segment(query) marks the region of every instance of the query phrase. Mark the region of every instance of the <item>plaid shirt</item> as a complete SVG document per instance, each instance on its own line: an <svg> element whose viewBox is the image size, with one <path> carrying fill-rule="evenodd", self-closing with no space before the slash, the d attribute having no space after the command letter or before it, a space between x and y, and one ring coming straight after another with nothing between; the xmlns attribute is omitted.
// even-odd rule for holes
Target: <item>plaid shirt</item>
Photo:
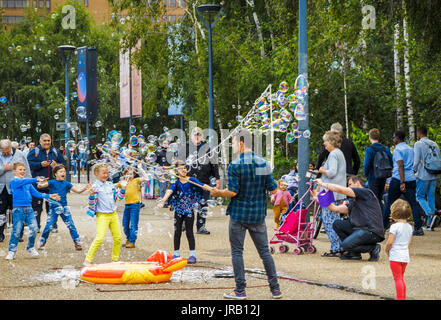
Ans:
<svg viewBox="0 0 441 320"><path fill-rule="evenodd" d="M227 208L226 214L231 216L232 219L238 222L250 224L259 224L264 222L267 212L267 191L272 191L277 188L277 184L273 178L269 163L257 155L252 152L244 152L236 159L229 164L228 171L228 190L237 193L231 200Z"/></svg>

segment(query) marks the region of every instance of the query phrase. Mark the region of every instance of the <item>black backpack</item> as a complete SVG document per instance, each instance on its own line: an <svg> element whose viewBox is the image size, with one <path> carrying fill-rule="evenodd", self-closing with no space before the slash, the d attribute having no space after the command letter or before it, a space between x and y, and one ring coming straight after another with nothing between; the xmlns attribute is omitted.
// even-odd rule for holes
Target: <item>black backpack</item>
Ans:
<svg viewBox="0 0 441 320"><path fill-rule="evenodd" d="M372 147L376 153L374 157L373 166L374 175L376 179L386 179L392 176L393 165L388 155L384 146L382 146L382 149L378 150L374 147L372 145Z"/></svg>

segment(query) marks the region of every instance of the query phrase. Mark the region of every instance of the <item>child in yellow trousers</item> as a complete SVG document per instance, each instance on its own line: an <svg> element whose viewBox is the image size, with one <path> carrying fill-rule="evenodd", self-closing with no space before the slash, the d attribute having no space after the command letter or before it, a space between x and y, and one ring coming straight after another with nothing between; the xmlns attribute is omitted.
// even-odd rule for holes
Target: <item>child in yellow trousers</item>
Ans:
<svg viewBox="0 0 441 320"><path fill-rule="evenodd" d="M118 190L114 184L108 181L109 175L109 171L107 165L103 164L98 164L94 169L94 173L97 179L90 190L88 214L96 217L96 236L90 247L84 262L85 267L90 265L98 249L104 240L107 229L110 229L113 238L112 261L115 262L119 260L119 256L122 237L119 219L116 211L117 207L117 200L122 200L124 197L125 189Z"/></svg>

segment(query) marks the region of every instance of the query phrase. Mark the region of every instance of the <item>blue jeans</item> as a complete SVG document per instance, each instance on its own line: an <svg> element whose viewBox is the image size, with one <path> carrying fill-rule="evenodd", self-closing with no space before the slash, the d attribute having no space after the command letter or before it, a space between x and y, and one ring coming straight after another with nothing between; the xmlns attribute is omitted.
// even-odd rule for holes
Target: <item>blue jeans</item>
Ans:
<svg viewBox="0 0 441 320"><path fill-rule="evenodd" d="M275 264L269 249L267 233L265 222L258 224L246 224L235 221L230 218L229 229L229 236L231 248L233 270L236 284L236 291L241 292L245 290L246 283L243 256L244 242L247 229L262 260L268 279L269 286L271 291L280 289L278 282Z"/></svg>
<svg viewBox="0 0 441 320"><path fill-rule="evenodd" d="M416 181L411 181L405 182L406 191L403 194L400 189L400 182L398 179L392 178L389 185L387 201L383 211L383 224L385 229L387 229L390 223L389 219L390 215L390 208L393 203L403 195L406 201L408 201L411 208L414 222L414 229L417 230L422 227L422 223L418 205L416 198Z"/></svg>
<svg viewBox="0 0 441 320"><path fill-rule="evenodd" d="M80 238L74 224L70 210L68 206L60 207L62 206L56 207L51 206L49 210L49 216L45 227L39 242L45 243L50 235L51 230L57 221L60 215L66 225L74 242L77 243L79 242Z"/></svg>
<svg viewBox="0 0 441 320"><path fill-rule="evenodd" d="M129 242L134 244L136 242L137 238L138 228L140 209L140 203L134 203L132 204L126 204L125 206L122 223L124 231L126 237Z"/></svg>
<svg viewBox="0 0 441 320"><path fill-rule="evenodd" d="M357 254L371 252L375 248L377 243L382 241L383 239L377 235L366 229L362 229L354 228L348 219L336 220L333 225L333 228L339 237L342 242L341 245L343 250Z"/></svg>
<svg viewBox="0 0 441 320"><path fill-rule="evenodd" d="M30 231L28 240L28 244L26 250L34 247L35 240L38 229L37 221L32 207L17 207L12 209L13 221L13 228L9 244L9 251L16 252L19 241L23 227L25 222L28 227Z"/></svg>
<svg viewBox="0 0 441 320"><path fill-rule="evenodd" d="M424 212L428 216L435 213L435 198L436 180L425 180L417 179L416 184L416 198ZM430 222L428 219L428 225Z"/></svg>

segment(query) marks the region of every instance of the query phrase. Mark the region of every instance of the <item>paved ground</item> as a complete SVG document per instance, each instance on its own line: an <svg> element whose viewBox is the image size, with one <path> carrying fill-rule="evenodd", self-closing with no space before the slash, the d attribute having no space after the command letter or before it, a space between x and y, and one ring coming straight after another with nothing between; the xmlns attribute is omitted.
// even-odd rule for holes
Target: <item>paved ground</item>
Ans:
<svg viewBox="0 0 441 320"><path fill-rule="evenodd" d="M25 251L27 236L24 243L20 243L16 259L11 262L5 260L11 229L7 229L5 242L0 243L0 300L19 299L68 300L120 299L147 300L178 299L218 300L222 298L223 293L234 288L234 279L217 277L222 273L231 271L231 261L227 231L229 218L225 214L225 207L215 207L210 210L207 226L212 235L195 235L198 263L175 273L169 283L142 285L96 285L80 281L79 271L89 246L95 235L95 221L84 213L88 195L70 194L68 198L76 225L83 241L84 251L75 251L68 231L63 222L59 220L59 232L51 235L46 246L38 259L31 259ZM383 250L379 262L367 262L368 254L363 256L363 261L341 261L336 258L322 258L319 254L329 249L329 243L325 234L320 234L315 243L318 253L297 256L290 252L284 254L276 253L274 257L280 279L281 288L285 299L327 299L346 300L394 298L394 284L386 256ZM440 231L436 230L421 237L415 237L411 251L411 261L406 271L405 278L408 299L441 299L440 266L441 254ZM143 261L155 251L161 249L171 252L173 248L172 238L173 230L172 212L167 209L156 209L154 200L144 200L146 207L141 210L138 239L135 249L121 249L120 261ZM266 281L260 273L263 267L251 240L247 235L244 254L248 285L247 294L249 299L264 300L271 298ZM110 262L112 241L109 231L104 242L95 257L94 263ZM268 211L267 223L269 235L273 234L272 212ZM184 258L188 255L187 240L183 234L181 249ZM124 203L120 203L118 210L121 222Z"/></svg>

